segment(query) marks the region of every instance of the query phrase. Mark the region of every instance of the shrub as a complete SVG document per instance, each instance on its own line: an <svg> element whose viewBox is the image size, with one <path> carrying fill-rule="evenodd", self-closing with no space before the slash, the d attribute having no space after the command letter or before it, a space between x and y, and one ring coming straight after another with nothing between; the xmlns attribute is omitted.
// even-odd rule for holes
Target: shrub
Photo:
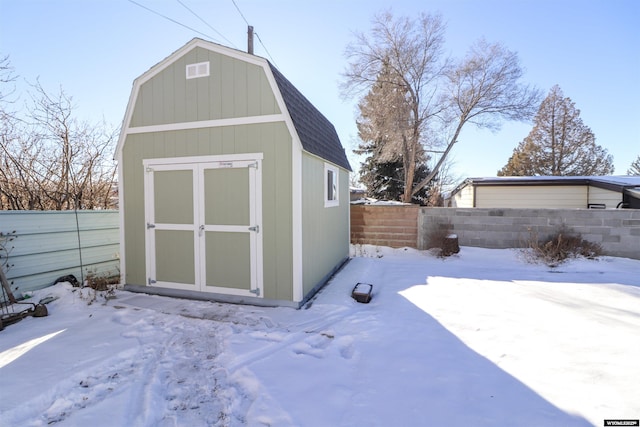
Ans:
<svg viewBox="0 0 640 427"><path fill-rule="evenodd" d="M555 232L540 243L536 233L530 232L530 238L527 245L534 259L543 262L551 267L555 267L570 258L583 257L590 259L596 258L602 254L602 247L597 243L586 240L578 233L574 232L563 225Z"/></svg>

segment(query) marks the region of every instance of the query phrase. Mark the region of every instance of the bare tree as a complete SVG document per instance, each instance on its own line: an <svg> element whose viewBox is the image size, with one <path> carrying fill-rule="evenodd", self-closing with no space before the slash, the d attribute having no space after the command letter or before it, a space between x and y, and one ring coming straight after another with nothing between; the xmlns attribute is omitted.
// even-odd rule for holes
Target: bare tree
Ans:
<svg viewBox="0 0 640 427"><path fill-rule="evenodd" d="M109 155L115 140L115 131L109 131L105 123L93 124L81 122L74 117L72 99L62 89L55 95L48 94L38 82L33 87L32 101L28 106L28 115L24 120L8 119L0 137L0 209L36 210L101 209L116 207L114 184L115 165Z"/></svg>
<svg viewBox="0 0 640 427"><path fill-rule="evenodd" d="M11 65L10 61L9 56L5 56L0 59L0 114L5 112L5 107L7 103L11 103L9 97L15 93L15 86L13 86L13 82L18 78L14 73L14 69Z"/></svg>
<svg viewBox="0 0 640 427"><path fill-rule="evenodd" d="M495 131L500 129L503 120L527 121L534 115L540 98L540 91L521 82L523 71L516 53L510 51L500 44L491 44L481 39L470 50L466 57L448 71L447 78L446 94L443 98L446 105L439 116L442 120L442 135L445 135L446 145L444 152L430 175L416 185L413 191L417 191L429 182L438 172L453 147L456 143L463 128L468 123Z"/></svg>
<svg viewBox="0 0 640 427"><path fill-rule="evenodd" d="M407 17L395 19L389 11L374 16L372 29L369 35L356 34L356 41L348 46L346 54L350 64L344 74L343 95L348 96L356 92L369 89L376 81L384 66L388 66L394 78L388 83L400 86L402 93L406 93L405 101L411 114L407 122L394 127L403 131L392 143L403 156L405 164L405 193L402 200L408 201L438 175L439 171L456 142L464 126L468 123L494 130L499 129L502 120L528 120L533 116L540 98L540 91L521 83L523 72L516 54L499 44L490 44L483 40L475 44L465 58L455 63L443 57L445 27L439 15L421 14L416 20ZM415 160L423 145L428 152L439 147L444 147L437 163L428 175L414 186Z"/></svg>
<svg viewBox="0 0 640 427"><path fill-rule="evenodd" d="M439 15L421 14L416 20L406 17L395 19L389 11L374 16L372 32L368 35L360 33L356 35L356 40L347 47L346 53L349 63L344 75L343 93L345 97L351 94L369 91L374 84L382 84L398 88L390 91L394 97L393 102L385 108L380 107L378 115L386 117L389 128L386 133L388 148L383 149L387 153L399 153L403 163L404 177L404 190L403 201L407 202L411 201L413 184L417 159L423 152L425 129L430 118L439 112L443 105L438 101L437 81L441 79L447 66L447 61L442 59L445 27ZM389 76L388 81L381 81L380 76Z"/></svg>
<svg viewBox="0 0 640 427"><path fill-rule="evenodd" d="M383 68L376 82L358 104L360 113L357 121L358 135L360 142L353 153L367 156L360 168L360 178L362 183L366 185L368 197L386 200L402 200L406 202L405 195L406 170L408 165L403 147L407 145L407 135L411 134L411 110L406 92L386 63ZM426 165L428 157L424 152L422 144L418 144L412 153L414 158L413 179L423 179L429 171ZM410 202L425 204L429 198L429 187L425 187L420 193L413 196Z"/></svg>

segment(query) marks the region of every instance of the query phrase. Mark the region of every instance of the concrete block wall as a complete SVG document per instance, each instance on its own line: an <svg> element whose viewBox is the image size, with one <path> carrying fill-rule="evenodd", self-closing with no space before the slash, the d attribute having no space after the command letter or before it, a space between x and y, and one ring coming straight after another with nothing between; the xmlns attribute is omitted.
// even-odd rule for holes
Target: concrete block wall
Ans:
<svg viewBox="0 0 640 427"><path fill-rule="evenodd" d="M403 247L417 248L418 240L418 214L420 207L416 205L351 205L350 215L351 219L351 234L350 239L352 244L368 244L398 248Z"/></svg>
<svg viewBox="0 0 640 427"><path fill-rule="evenodd" d="M543 239L556 231L563 224L571 230L581 234L583 238L601 245L606 255L640 259L640 210L633 209L504 209L460 208L421 208L418 217L418 249L426 249L429 233L439 228L448 228L459 237L459 245L490 248L513 248L524 247L532 235Z"/></svg>

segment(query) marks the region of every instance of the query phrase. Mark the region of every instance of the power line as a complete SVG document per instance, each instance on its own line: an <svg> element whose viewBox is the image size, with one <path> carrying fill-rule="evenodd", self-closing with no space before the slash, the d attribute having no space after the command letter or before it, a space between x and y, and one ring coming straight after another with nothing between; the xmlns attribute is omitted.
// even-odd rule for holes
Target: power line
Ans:
<svg viewBox="0 0 640 427"><path fill-rule="evenodd" d="M216 39L209 35L195 29L184 24L169 17L151 9L139 3L134 0L128 0L129 2L134 4L150 12L170 21L185 28L190 30L207 38L212 39Z"/></svg>
<svg viewBox="0 0 640 427"><path fill-rule="evenodd" d="M237 4L236 4L235 0L232 0L232 2L234 5L236 9L242 18L245 22L247 26L251 25L249 23L242 12L241 11Z"/></svg>
<svg viewBox="0 0 640 427"><path fill-rule="evenodd" d="M186 9L207 26L221 37L232 46L237 48L234 43L227 38L221 33L213 27L185 4L180 0L175 0Z"/></svg>
<svg viewBox="0 0 640 427"><path fill-rule="evenodd" d="M262 41L258 33L254 33L258 39L258 40L264 49L273 64L277 67L277 65L275 62L275 61Z"/></svg>
<svg viewBox="0 0 640 427"><path fill-rule="evenodd" d="M263 47L267 55L270 59L273 64L277 66L275 62L275 61L262 41L258 33L254 33L262 47ZM236 9L248 27L250 25L248 21L240 9L235 0L231 0Z"/></svg>

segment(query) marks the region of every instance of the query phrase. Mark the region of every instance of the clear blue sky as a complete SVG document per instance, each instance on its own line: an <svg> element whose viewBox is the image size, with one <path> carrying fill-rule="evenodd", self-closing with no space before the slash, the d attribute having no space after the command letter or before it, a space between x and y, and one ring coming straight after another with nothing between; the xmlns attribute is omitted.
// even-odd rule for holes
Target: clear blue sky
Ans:
<svg viewBox="0 0 640 427"><path fill-rule="evenodd" d="M519 54L526 81L539 87L546 94L555 83L575 102L583 120L595 133L597 142L614 155L615 174L624 174L640 150L640 0L408 0L235 0L238 6L266 47L256 40L256 54L270 59L334 124L356 170L360 161L350 153L356 142L355 112L357 99L345 101L340 98L338 84L346 64L344 49L353 38L353 31L368 31L373 13L390 8L397 15L414 16L420 12L441 13L447 24L447 50L453 57L462 57L472 43L482 36L491 42L501 42ZM199 37L246 50L246 24L231 0L138 0L135 1L205 34L189 30L141 8L128 0L0 0L0 55L9 55L16 73L21 77L19 90L38 77L45 88L53 92L61 86L74 100L79 118L95 121L103 118L114 125L121 123L134 79L194 37ZM467 128L453 152L453 175L458 178L492 176L506 163L514 148L530 132L531 124L508 123L497 133ZM181 1L217 31L211 29L182 6Z"/></svg>

